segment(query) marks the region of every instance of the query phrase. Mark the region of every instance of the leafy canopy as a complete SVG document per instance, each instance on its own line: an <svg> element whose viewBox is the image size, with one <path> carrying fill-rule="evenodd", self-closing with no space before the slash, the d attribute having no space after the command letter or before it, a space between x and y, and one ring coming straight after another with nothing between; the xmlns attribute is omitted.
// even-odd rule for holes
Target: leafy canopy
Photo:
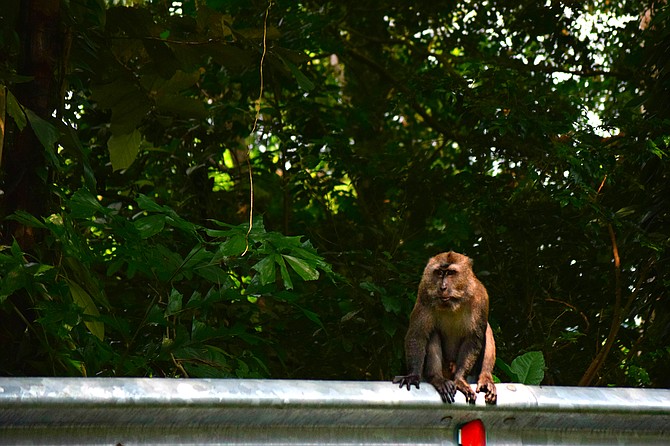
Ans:
<svg viewBox="0 0 670 446"><path fill-rule="evenodd" d="M21 1L9 0L0 27L0 114L2 134L3 248L0 252L0 341L12 355L0 368L6 374L286 377L385 379L402 370L403 339L423 263L437 252L454 249L474 258L476 273L489 289L501 378L536 383L668 386L667 310L668 208L669 85L667 72L668 6L658 1L647 9L631 2L460 1L456 2L264 1L53 1L38 14L20 14ZM40 55L29 43L44 22L55 24L51 51ZM30 91L43 91L50 101L36 101ZM24 63L37 55L42 64Z"/></svg>

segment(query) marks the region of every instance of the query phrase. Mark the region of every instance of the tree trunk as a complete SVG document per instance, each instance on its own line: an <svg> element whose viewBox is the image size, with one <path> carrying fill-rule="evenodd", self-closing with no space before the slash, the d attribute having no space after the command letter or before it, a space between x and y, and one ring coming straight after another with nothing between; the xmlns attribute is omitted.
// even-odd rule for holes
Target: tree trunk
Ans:
<svg viewBox="0 0 670 446"><path fill-rule="evenodd" d="M60 27L61 0L21 0L21 11L16 26L21 44L17 70L18 74L33 77L32 81L17 85L13 90L20 104L44 119L50 119L59 103L59 75L61 64L63 33ZM4 176L4 197L3 212L6 216L17 210L22 210L36 216L44 215L48 210L50 174L45 155L45 151L30 125L20 131L14 126L4 145L2 165ZM16 222L10 222L9 227L3 233L4 242L16 238L24 250L32 247L38 240L33 228L26 227Z"/></svg>

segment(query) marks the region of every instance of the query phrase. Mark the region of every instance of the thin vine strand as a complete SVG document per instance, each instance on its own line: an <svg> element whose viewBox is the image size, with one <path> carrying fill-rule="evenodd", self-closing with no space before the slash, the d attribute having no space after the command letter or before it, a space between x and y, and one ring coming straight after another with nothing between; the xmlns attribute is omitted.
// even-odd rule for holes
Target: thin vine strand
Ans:
<svg viewBox="0 0 670 446"><path fill-rule="evenodd" d="M260 76L260 84L259 95L255 105L255 117L251 133L253 135L256 131L260 116L261 106L264 89L264 63L267 51L267 23L272 1L269 1L265 12L263 28L262 54L261 56L259 72ZM250 160L251 152L251 148L247 146L247 163L249 175L250 193L249 227L245 237L245 251L240 255L244 256L249 251L249 236L253 227L254 203L254 195L253 174Z"/></svg>

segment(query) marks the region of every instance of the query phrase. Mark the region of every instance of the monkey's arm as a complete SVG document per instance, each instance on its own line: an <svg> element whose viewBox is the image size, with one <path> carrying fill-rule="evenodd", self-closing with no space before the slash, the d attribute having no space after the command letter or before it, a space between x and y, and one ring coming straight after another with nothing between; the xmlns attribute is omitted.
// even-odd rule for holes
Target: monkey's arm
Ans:
<svg viewBox="0 0 670 446"><path fill-rule="evenodd" d="M426 309L418 302L410 317L410 322L408 331L405 338L406 364L408 368L408 374L397 376L393 379L393 383L397 384L401 387L406 386L408 391L413 384L418 389L422 374L427 350L427 346L430 334L427 328L432 327L432 322Z"/></svg>
<svg viewBox="0 0 670 446"><path fill-rule="evenodd" d="M495 342L490 324L487 324L486 335L484 349L484 353L481 370L478 380L476 391L477 393L481 392L485 392L485 400L487 404L496 404L497 400L497 391L493 379L492 373L496 357Z"/></svg>

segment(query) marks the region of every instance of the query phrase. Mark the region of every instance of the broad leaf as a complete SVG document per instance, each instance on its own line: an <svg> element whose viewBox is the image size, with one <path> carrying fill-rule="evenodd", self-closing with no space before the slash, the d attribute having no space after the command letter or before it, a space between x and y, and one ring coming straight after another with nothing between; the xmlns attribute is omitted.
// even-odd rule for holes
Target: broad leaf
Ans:
<svg viewBox="0 0 670 446"><path fill-rule="evenodd" d="M113 169L114 171L128 168L134 161L138 155L141 142L141 133L136 129L130 133L118 135L113 134L109 139L107 144Z"/></svg>
<svg viewBox="0 0 670 446"><path fill-rule="evenodd" d="M510 368L512 371L518 378L521 383L531 385L538 385L542 382L544 375L545 361L542 353L538 351L530 351L518 357L513 360Z"/></svg>
<svg viewBox="0 0 670 446"><path fill-rule="evenodd" d="M74 302L83 309L85 315L90 315L96 317L100 315L99 311L92 298L83 288L73 281L66 279ZM104 338L104 325L101 321L95 320L83 320L86 326L92 334L102 341Z"/></svg>
<svg viewBox="0 0 670 446"><path fill-rule="evenodd" d="M165 311L165 317L171 316L179 313L182 309L183 296L180 292L173 288L168 298L168 303L167 307Z"/></svg>
<svg viewBox="0 0 670 446"><path fill-rule="evenodd" d="M260 261L255 264L252 268L259 273L260 277L260 281L262 285L266 285L274 282L276 278L276 273L274 255L271 255L264 258Z"/></svg>
<svg viewBox="0 0 670 446"><path fill-rule="evenodd" d="M22 131L25 127L27 123L27 119L24 113L22 108L13 94L7 88L6 93L6 108L7 112L13 119L17 125L18 129Z"/></svg>
<svg viewBox="0 0 670 446"><path fill-rule="evenodd" d="M145 217L139 219L134 222L135 228L140 232L140 236L145 239L157 234L161 232L165 225L165 216L160 214L156 214Z"/></svg>
<svg viewBox="0 0 670 446"><path fill-rule="evenodd" d="M103 206L102 206L95 196L85 189L80 189L73 194L68 203L68 205L71 210L70 214L73 218L88 219L98 214L104 214L109 211Z"/></svg>
<svg viewBox="0 0 670 446"><path fill-rule="evenodd" d="M283 257L289 264L296 273L305 281L316 280L319 278L319 273L317 269L312 265L305 260L293 256L287 255L283 255Z"/></svg>

